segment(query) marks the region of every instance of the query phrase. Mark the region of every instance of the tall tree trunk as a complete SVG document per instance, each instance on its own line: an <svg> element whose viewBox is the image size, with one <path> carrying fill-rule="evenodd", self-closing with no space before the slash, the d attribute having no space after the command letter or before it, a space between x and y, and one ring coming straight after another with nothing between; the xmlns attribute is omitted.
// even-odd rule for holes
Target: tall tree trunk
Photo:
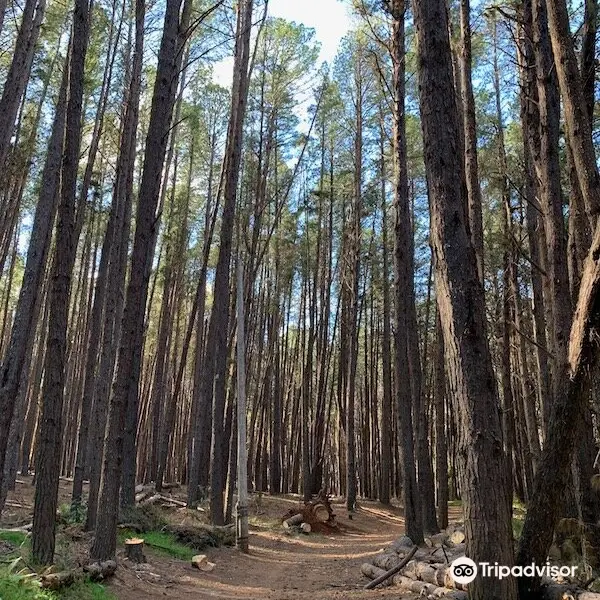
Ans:
<svg viewBox="0 0 600 600"><path fill-rule="evenodd" d="M383 392L381 412L381 477L379 499L384 504L388 504L390 500L390 479L392 464L392 456L391 452L392 446L390 419L393 413L392 407L391 332L390 289L389 276L389 260L388 223L385 178L385 159L382 146L381 158L382 234L382 259L383 271L382 275L383 315L383 327L382 346ZM382 124L381 143L383 147L384 140Z"/></svg>
<svg viewBox="0 0 600 600"><path fill-rule="evenodd" d="M395 233L394 245L395 291L395 387L399 442L400 446L406 533L417 544L423 541L423 526L417 487L414 445L413 411L415 387L411 380L409 349L410 336L409 327L416 327L414 304L413 242L408 187L405 111L405 9L404 0L396 0L391 4L393 21L392 39L393 85L393 109L394 125L393 129Z"/></svg>
<svg viewBox="0 0 600 600"><path fill-rule="evenodd" d="M436 485L437 489L436 493L438 524L442 530L448 527L448 503L449 497L448 474L448 450L447 446L445 414L446 410L446 382L444 366L444 358L443 337L439 315L436 318L436 342L434 364L434 387L435 429Z"/></svg>
<svg viewBox="0 0 600 600"><path fill-rule="evenodd" d="M252 18L253 0L245 0L238 5L238 13L231 109L224 163L224 199L219 250L214 285L214 300L207 337L207 348L211 349L204 362L204 377L201 402L211 405L208 399L212 399L212 417L211 476L210 481L211 521L215 524L224 524L224 502L225 476L222 458L224 451L224 420L225 406L230 298L230 264L236 199L241 157L243 125L246 109L249 79L250 41Z"/></svg>
<svg viewBox="0 0 600 600"><path fill-rule="evenodd" d="M588 113L588 105L585 100L581 76L578 66L570 30L569 18L565 0L546 0L547 15L556 72L564 105L564 116L568 143L570 144L588 219L593 231L597 215L600 211L600 179L597 168L589 168L595 161L595 153L591 136L591 129ZM534 26L536 19L536 3L534 3ZM544 58L549 59L545 51ZM549 76L547 70L543 76Z"/></svg>
<svg viewBox="0 0 600 600"><path fill-rule="evenodd" d="M60 170L65 128L68 79L68 63L64 68L63 76L41 179L40 192L36 209L22 283L11 333L10 343L0 369L0 490L3 484L5 458L11 422L27 351L36 328L35 315L35 306L42 289L58 201L60 182Z"/></svg>
<svg viewBox="0 0 600 600"><path fill-rule="evenodd" d="M65 382L67 339L67 324L72 273L77 245L76 222L76 189L81 141L81 126L83 107L84 77L84 67L89 37L90 15L88 0L76 0L73 21L73 30L69 70L69 88L67 108L64 152L61 169L61 193L58 211L56 246L53 261L50 295L50 309L48 331L48 345L45 362L45 371L40 424L38 460L36 464L36 483L32 537L32 557L40 564L50 564L54 556L56 511L57 507L62 435L62 416Z"/></svg>
<svg viewBox="0 0 600 600"><path fill-rule="evenodd" d="M191 9L191 0L167 0L164 25L158 60L157 74L154 86L142 177L138 198L135 234L130 275L123 314L123 327L119 348L117 366L108 419L108 428L103 467L103 473L95 538L90 551L91 558L95 560L113 559L116 549L116 533L119 492L122 471L124 431L128 404L138 405L134 398L138 395L139 373L143 341L145 311L152 261L155 233L158 222L156 215L169 130L172 118ZM138 0L136 4L136 17L145 10ZM136 19L136 40L139 30L143 25L143 19Z"/></svg>
<svg viewBox="0 0 600 600"><path fill-rule="evenodd" d="M476 562L489 561L509 565L513 563L513 547L510 501L506 479L506 459L502 446L502 435L495 378L486 335L484 290L478 275L476 255L465 224L463 193L463 164L457 152L460 132L454 91L446 5L442 0L421 0L414 5L418 52L419 92L424 145L424 154L430 202L432 247L435 262L436 286L447 364L447 374L458 417L461 487L464 505L468 556ZM516 581L478 578L468 586L471 598L479 600L516 600ZM488 502L492 494L497 502ZM494 539L494 545L490 547L489 539Z"/></svg>

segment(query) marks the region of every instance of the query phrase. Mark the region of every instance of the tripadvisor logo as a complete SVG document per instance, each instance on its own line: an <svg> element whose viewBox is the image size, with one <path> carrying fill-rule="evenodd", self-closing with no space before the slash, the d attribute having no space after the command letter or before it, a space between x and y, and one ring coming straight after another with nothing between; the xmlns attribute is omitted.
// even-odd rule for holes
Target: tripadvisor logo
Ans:
<svg viewBox="0 0 600 600"><path fill-rule="evenodd" d="M456 583L463 584L467 584L472 582L476 578L478 569L476 563L468 557L465 556L455 559L451 565L450 570L451 577Z"/></svg>
<svg viewBox="0 0 600 600"><path fill-rule="evenodd" d="M497 563L482 562L478 565L471 559L467 557L460 557L453 561L450 567L450 575L455 582L461 584L467 584L472 582L476 577L479 572L482 577L493 577L501 580L509 576L518 577L534 577L534 576L555 578L560 576L573 578L578 567L576 566L560 566L551 565L548 561L544 566L539 566L533 563L529 565L508 567Z"/></svg>

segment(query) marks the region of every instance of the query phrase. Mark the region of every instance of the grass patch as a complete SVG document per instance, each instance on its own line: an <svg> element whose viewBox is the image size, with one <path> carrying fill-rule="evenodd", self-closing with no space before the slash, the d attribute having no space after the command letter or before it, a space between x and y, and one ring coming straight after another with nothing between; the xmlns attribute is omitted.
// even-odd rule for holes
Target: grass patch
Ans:
<svg viewBox="0 0 600 600"><path fill-rule="evenodd" d="M19 531L10 531L0 530L0 540L7 542L15 546L19 546L23 545L27 538L27 534L23 532Z"/></svg>
<svg viewBox="0 0 600 600"><path fill-rule="evenodd" d="M27 569L18 570L23 564L14 560L11 565L0 567L0 600L117 600L116 596L109 591L101 584L93 582L86 577L77 579L74 584L59 591L52 591L43 589L38 578Z"/></svg>
<svg viewBox="0 0 600 600"><path fill-rule="evenodd" d="M14 573L10 572L6 569L0 569L0 598L3 600L57 600L57 596L51 592L44 590L40 587L39 582L32 578L18 573Z"/></svg>
<svg viewBox="0 0 600 600"><path fill-rule="evenodd" d="M266 518L258 516L250 516L248 520L249 520L249 525L258 528L276 531L281 529L282 525L281 519L273 518Z"/></svg>
<svg viewBox="0 0 600 600"><path fill-rule="evenodd" d="M73 585L59 592L54 594L57 600L117 600L116 596L101 584L93 582L88 579L84 579L78 581Z"/></svg>
<svg viewBox="0 0 600 600"><path fill-rule="evenodd" d="M144 539L145 545L158 552L165 555L182 560L189 561L197 552L190 547L179 542L173 534L160 531L147 531L139 536ZM122 544L128 538L138 536L134 531L124 529L119 532L119 539Z"/></svg>

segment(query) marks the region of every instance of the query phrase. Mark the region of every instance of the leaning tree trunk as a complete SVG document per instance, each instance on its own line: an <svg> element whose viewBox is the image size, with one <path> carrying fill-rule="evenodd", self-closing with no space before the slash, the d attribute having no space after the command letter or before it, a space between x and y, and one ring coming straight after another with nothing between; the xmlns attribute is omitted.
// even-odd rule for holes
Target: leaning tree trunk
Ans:
<svg viewBox="0 0 600 600"><path fill-rule="evenodd" d="M38 295L42 293L42 289L56 211L60 181L60 167L64 138L68 76L68 66L65 65L58 101L41 179L40 192L36 209L22 283L13 324L9 346L0 370L0 490L3 485L5 458L10 427L22 373L30 340L35 334L35 306Z"/></svg>
<svg viewBox="0 0 600 600"><path fill-rule="evenodd" d="M10 147L10 143L14 130L15 122L21 101L28 81L37 41L45 10L45 0L27 0L24 7L21 22L11 63L6 78L0 103L0 168L4 169Z"/></svg>
<svg viewBox="0 0 600 600"><path fill-rule="evenodd" d="M507 496L506 461L502 446L502 434L495 377L486 336L484 290L478 275L476 253L469 237L464 214L463 164L458 152L460 131L453 83L446 3L442 0L422 0L414 4L418 51L419 92L424 146L424 156L430 200L432 247L435 267L436 285L446 355L448 378L458 418L461 488L463 495L467 541L467 554L476 562L488 561L511 565L513 558L510 500ZM479 600L515 600L517 596L515 581L509 579L501 580L477 578L470 586L470 597ZM497 501L488 501L493 494Z"/></svg>

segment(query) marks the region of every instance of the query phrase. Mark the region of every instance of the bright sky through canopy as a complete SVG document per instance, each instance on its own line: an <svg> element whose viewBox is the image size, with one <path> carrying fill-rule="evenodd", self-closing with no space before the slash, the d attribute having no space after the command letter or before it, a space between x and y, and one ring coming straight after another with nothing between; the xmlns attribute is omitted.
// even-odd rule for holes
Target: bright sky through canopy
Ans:
<svg viewBox="0 0 600 600"><path fill-rule="evenodd" d="M331 63L336 54L338 45L342 37L347 33L351 26L348 10L348 3L337 0L269 0L269 14L276 17L280 17L290 21L295 21L316 29L316 37L321 44L320 62L327 61Z"/></svg>
<svg viewBox="0 0 600 600"><path fill-rule="evenodd" d="M331 64L336 54L340 39L351 29L351 19L348 8L348 3L337 0L269 0L269 16L280 17L290 21L294 21L315 29L316 38L321 44L319 62L327 61ZM214 79L223 86L230 86L232 76L233 58L228 58L216 64L214 70Z"/></svg>

